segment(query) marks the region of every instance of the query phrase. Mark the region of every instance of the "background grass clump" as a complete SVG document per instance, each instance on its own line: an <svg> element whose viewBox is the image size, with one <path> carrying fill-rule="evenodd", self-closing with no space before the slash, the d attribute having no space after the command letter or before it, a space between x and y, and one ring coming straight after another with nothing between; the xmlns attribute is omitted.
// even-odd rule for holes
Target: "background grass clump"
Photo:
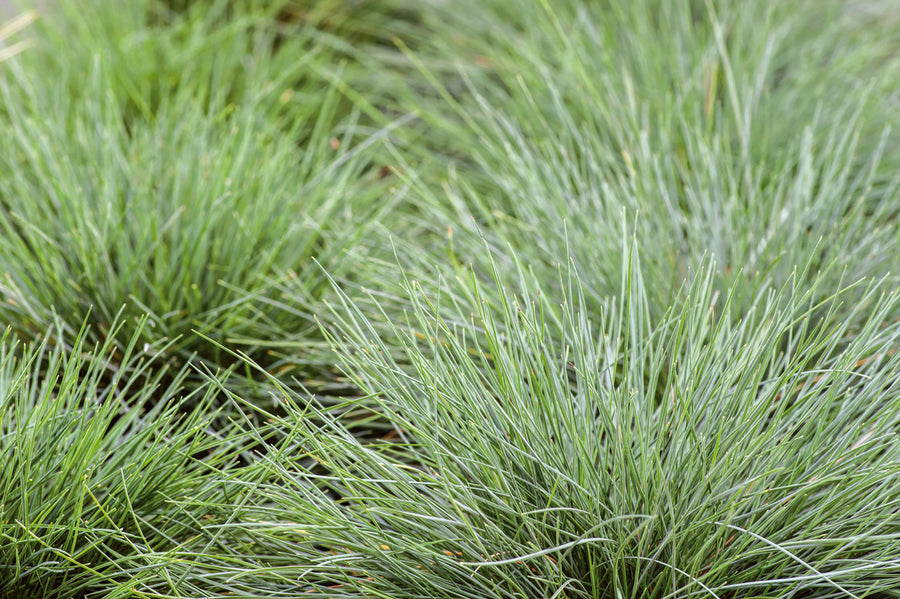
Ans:
<svg viewBox="0 0 900 599"><path fill-rule="evenodd" d="M900 188L898 45L900 22L891 6L856 0L427 1L413 5L393 0L143 0L132 2L59 0L0 29L0 378L0 597L285 597L782 598L900 598L900 386L898 279Z"/></svg>
<svg viewBox="0 0 900 599"><path fill-rule="evenodd" d="M457 258L485 270L482 236L501 252L509 245L546 280L552 280L562 255L576 257L588 297L598 304L617 286L623 213L632 232L643 242L645 271L652 280L651 311L660 316L707 255L716 256L718 286L723 294L738 279L735 301L747 305L762 286L784 284L796 266L816 256L811 275L836 259L858 277L896 271L897 215L897 146L890 132L898 113L895 28L872 22L851 26L853 15L844 2L752 3L648 0L628 3L526 2L511 12L505 3L453 4L440 17L452 25L432 43L433 53L464 55L470 63L459 69L458 83L430 76L433 94L412 97L412 108L437 132L433 152L458 156L440 187L427 180L415 192L444 215L434 233L441 238L452 225ZM437 112L431 95L441 96L447 108ZM430 75L428 58L412 57ZM507 260L500 270L515 271Z"/></svg>
<svg viewBox="0 0 900 599"><path fill-rule="evenodd" d="M95 332L107 335L112 317L126 306L121 340L129 338L138 319L149 314L142 341L152 346L165 342L171 355L215 354L213 346L200 340L194 332L238 344L251 354L262 346L318 337L309 304L328 290L322 267L338 278L360 269L361 257L378 250L367 235L393 202L371 154L379 134L358 132L360 112L346 109L336 83L311 83L309 62L323 61L300 40L283 43L274 57L301 57L283 71L263 60L274 51L253 57L274 43L274 35L252 31L264 27L245 14L215 28L200 20L175 23L158 40L139 28L140 19L127 22L114 10L107 10L111 23L73 20L77 24L106 27L118 36L81 60L62 63L67 75L54 82L37 82L31 70L42 63L37 50L34 65L11 65L2 86L6 106L2 137L2 246L4 318L24 336L42 333L59 314L70 326L89 313ZM146 36L125 69L114 54L140 36ZM279 309L280 284L295 291L290 309ZM200 71L186 71L172 58L191 50L194 56L179 58ZM139 106L136 99L163 94L152 106ZM259 70L245 64L249 59L263 62ZM62 47L45 50L55 55Z"/></svg>

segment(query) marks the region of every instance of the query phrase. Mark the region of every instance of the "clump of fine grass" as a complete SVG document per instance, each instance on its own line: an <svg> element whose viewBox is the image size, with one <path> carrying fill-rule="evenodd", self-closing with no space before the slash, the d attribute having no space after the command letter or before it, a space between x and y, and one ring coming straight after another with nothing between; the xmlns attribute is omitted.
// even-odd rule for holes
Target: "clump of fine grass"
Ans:
<svg viewBox="0 0 900 599"><path fill-rule="evenodd" d="M70 76L64 92L78 98L89 91L81 82L97 57L102 57L106 85L127 118L151 118L162 108L187 97L205 106L254 103L254 110L286 128L285 132L297 135L301 146L312 134L322 100L321 92L332 86L341 88L335 109L339 120L356 110L364 113L362 136L390 124L397 114L384 115L384 105L371 99L400 86L395 67L401 54L392 47L391 36L400 35L409 40L417 36L417 11L391 0L364 3L312 2L293 0L207 0L185 3L174 0L140 0L124 5L114 0L58 1L43 17L40 31L48 46L35 60L36 67Z"/></svg>
<svg viewBox="0 0 900 599"><path fill-rule="evenodd" d="M55 82L27 69L28 63L10 64L0 85L5 107L0 145L0 228L0 263L5 273L0 289L4 296L0 316L25 337L43 332L58 317L72 330L89 312L94 334L107 335L113 317L125 306L120 342L130 337L138 318L150 315L140 341L151 347L166 343L167 352L182 361L196 351L214 361L223 357L193 331L242 347L262 360L264 351L290 340L300 347L300 360L315 360L317 330L310 311L328 285L321 268L338 277L361 272L361 257L375 249L367 235L393 203L370 155L381 133L358 134L359 111L345 113L338 84L295 88L288 71L257 89L236 71L238 60L246 60L246 33L239 20L224 27L216 44L202 22L195 25L201 49L194 58L210 61L201 73L183 72L177 82L168 81L169 70L154 63L154 53L146 55L148 76L162 79L155 89L165 94L154 107L141 107L120 97L133 89L141 98L147 95L140 82L125 82L115 54L98 53L75 94L66 94L74 74ZM218 84L234 77L245 82L248 89L230 92ZM291 67L296 75L312 69L307 62L323 60L312 54ZM262 50L256 59L268 65L261 70L274 77L272 60ZM281 309L282 286L293 290L291 307ZM290 53L304 47L301 40L285 44L280 51ZM238 47L219 56L218 48L229 41ZM145 41L173 53L162 40ZM276 108L297 103L303 108Z"/></svg>
<svg viewBox="0 0 900 599"><path fill-rule="evenodd" d="M316 112L320 102L308 102L307 86L316 86L324 80L324 72L336 70L340 58L317 40L312 29L299 31L287 38L279 35L274 19L280 3L250 3L215 0L193 3L191 11L174 12L155 0L141 0L124 4L108 0L90 0L86 3L62 0L54 5L54 10L43 12L39 30L42 42L28 63L31 68L53 70L68 82L54 91L75 100L97 92L84 84L84 76L98 59L103 62L105 87L127 119L150 119L161 109L188 98L206 107L245 103L252 98L258 111L271 117L305 121Z"/></svg>
<svg viewBox="0 0 900 599"><path fill-rule="evenodd" d="M420 222L442 240L451 226L453 259L485 271L483 242L491 243L501 272L515 272L511 261L500 257L508 244L547 281L552 281L560 259L568 253L578 258L587 297L598 306L617 288L622 215L642 244L652 312L663 315L683 282L709 254L716 256L716 281L722 294L738 281L733 301L748 308L760 288L784 285L796 268L814 260L812 274L836 259L859 278L897 271L898 224L896 202L900 156L893 127L900 115L896 61L897 21L863 22L842 2L764 3L643 0L629 3L524 2L513 11L503 2L455 4L433 19L432 53L410 53L434 90L413 89L405 100L424 121L426 149L449 167L441 178L411 169L417 204L438 207ZM447 55L457 56L459 76L448 80L440 71Z"/></svg>
<svg viewBox="0 0 900 599"><path fill-rule="evenodd" d="M175 575L179 550L199 533L201 519L218 517L214 504L195 512L183 506L197 495L214 498L220 494L213 486L217 472L233 460L238 437L213 435L210 429L212 389L200 387L189 393L180 388L187 372L174 372L169 385L161 385L164 369L145 375L151 361L140 351L138 333L120 350L110 342L92 347L84 330L74 338L54 333L55 346L46 342L30 346L17 344L8 329L0 344L0 538L0 597L43 598L83 596L113 596L148 576Z"/></svg>
<svg viewBox="0 0 900 599"><path fill-rule="evenodd" d="M899 597L900 301L896 287L900 155L890 127L898 117L895 20L871 18L841 0L748 3L732 0L575 1L378 3L236 0L59 3L61 7L34 30L36 46L0 65L0 319L12 326L0 347L0 595L46 597L347 597L722 598ZM343 369L342 398L301 393L282 365L329 366L334 359ZM237 365L275 390L268 401L221 369ZM47 341L19 349L14 337Z"/></svg>
<svg viewBox="0 0 900 599"><path fill-rule="evenodd" d="M285 392L288 416L270 418L282 441L270 444L256 466L232 530L256 545L258 557L235 566L248 597L273 592L319 596L462 597L792 597L893 596L900 583L898 502L900 326L886 321L900 299L880 281L830 294L818 287L828 280L798 271L788 287L758 296L744 319L730 318L732 296L716 301L712 263L681 293L681 304L654 320L649 315L649 291L636 255L628 251L620 272L622 293L599 312L585 309L584 287L573 270L563 271L558 285L567 292L563 306L551 306L532 275L523 274L518 295L495 289L505 304L498 310L483 302L453 303L439 292L427 296L415 282L407 282L411 311L388 335L347 298L337 312L334 340L347 373L367 395L349 403L376 408L396 428L392 437L364 444L336 420L317 425L307 400ZM858 316L863 328L852 332L840 312ZM844 306L848 296L864 301ZM793 285L812 278L812 287Z"/></svg>

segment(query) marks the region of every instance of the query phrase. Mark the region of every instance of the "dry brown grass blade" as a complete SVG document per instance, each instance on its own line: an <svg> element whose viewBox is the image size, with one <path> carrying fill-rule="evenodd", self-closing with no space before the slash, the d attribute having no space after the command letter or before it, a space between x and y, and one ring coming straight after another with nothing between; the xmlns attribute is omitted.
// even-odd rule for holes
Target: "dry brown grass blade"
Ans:
<svg viewBox="0 0 900 599"><path fill-rule="evenodd" d="M38 18L39 14L37 10L29 10L19 15L8 22L0 26L0 43L10 38L30 25ZM34 45L34 40L28 39L13 44L9 46L0 47L0 62L10 59L17 54Z"/></svg>

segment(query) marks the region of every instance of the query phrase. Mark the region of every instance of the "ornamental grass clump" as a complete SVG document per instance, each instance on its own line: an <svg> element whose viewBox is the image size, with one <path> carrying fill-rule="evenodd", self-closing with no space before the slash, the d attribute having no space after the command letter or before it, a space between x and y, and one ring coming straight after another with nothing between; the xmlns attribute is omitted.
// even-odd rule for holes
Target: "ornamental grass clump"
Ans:
<svg viewBox="0 0 900 599"><path fill-rule="evenodd" d="M900 471L900 353L900 325L887 319L900 299L883 281L867 281L828 293L818 286L829 279L798 271L783 288L759 294L742 318L733 317L732 295L716 297L714 263L679 292L680 303L653 321L649 312L649 291L636 253L626 250L620 273L621 293L596 312L585 308L584 286L573 269L563 269L557 284L567 292L562 306L551 306L539 283L524 269L517 295L496 286L504 307L496 311L484 302L456 303L407 281L411 309L404 320L385 314L391 336L347 299L335 311L334 343L347 374L366 395L350 404L378 411L395 429L375 442L364 443L337 420L328 421L307 399L284 392L288 415L269 419L280 440L265 447L231 528L254 543L260 556L239 576L249 597L271 592L317 596L446 597L728 597L891 597L900 586L900 498L895 490ZM863 324L855 330L839 313ZM863 298L845 307L846 297Z"/></svg>
<svg viewBox="0 0 900 599"><path fill-rule="evenodd" d="M51 71L68 82L57 91L57 99L80 98L95 92L82 81L96 59L103 62L106 88L127 119L152 119L161 108L187 98L215 110L215 105L244 104L252 99L256 111L291 126L307 125L300 130L308 136L321 102L317 89L324 82L353 78L341 62L342 56L314 26L299 27L286 34L276 18L287 0L272 2L217 0L192 2L187 10L177 11L156 0L139 0L123 3L112 0L88 0L84 2L58 1L52 10L44 10L37 30L42 42L29 59L29 68ZM344 101L340 112L345 115L353 105Z"/></svg>
<svg viewBox="0 0 900 599"><path fill-rule="evenodd" d="M847 267L852 278L898 272L898 202L900 147L892 130L900 116L896 20L866 20L844 2L729 2L639 0L634 2L524 2L511 11L506 2L455 3L434 19L430 51L408 52L432 87L429 92L415 79L407 101L430 133L418 147L451 167L438 179L412 174L417 204L435 206L439 215L427 218L435 237L444 239L450 226L455 260L486 270L483 241L492 244L500 272L515 272L511 259L501 257L508 243L533 267L550 294L558 262L568 252L577 257L587 298L599 306L617 285L622 213L642 245L652 315L661 317L682 284L708 255L715 256L717 284L723 292L737 281L732 300L747 310L761 287L783 285L797 268L814 259L811 275L835 260ZM444 75L447 55L458 56L456 78ZM838 278L821 288L831 293Z"/></svg>
<svg viewBox="0 0 900 599"><path fill-rule="evenodd" d="M219 43L246 41L234 24L224 29L217 43L200 36L205 72L169 82L167 63L153 64L155 53L143 54L162 98L154 107L138 107L128 99L132 85L124 80L114 54L98 53L79 75L78 93L68 94L75 73L55 81L36 68L47 58L36 48L34 62L9 63L0 82L4 108L0 113L0 268L1 318L26 339L42 333L59 317L71 333L88 314L97 340L108 334L113 317L126 306L119 343L130 338L138 319L149 316L140 341L181 361L196 353L214 362L225 357L194 332L240 346L265 361L265 350L293 340L302 360L313 361L322 347L311 312L315 302L329 286L321 268L338 277L362 272L361 257L378 249L369 236L393 202L370 156L385 131L358 133L359 111L345 111L336 83L294 88L289 75L309 71L317 55L304 56L277 80L256 88L236 71L237 56L246 61L246 49L218 54ZM229 92L218 84L234 77L247 83L248 89ZM282 310L284 287L292 289L291 305ZM139 97L149 97L139 82L133 82Z"/></svg>
<svg viewBox="0 0 900 599"><path fill-rule="evenodd" d="M0 597L47 598L85 596L114 596L146 577L178 576L180 552L200 535L200 522L221 518L214 505L198 511L184 507L198 496L213 498L222 495L215 487L217 473L234 461L239 436L210 430L213 416L211 387L182 390L186 371L172 373L169 384L162 384L164 368L147 373L151 360L140 352L138 331L122 349L109 342L93 346L84 330L73 338L58 330L51 336L57 342L23 346L7 331L0 343L0 585Z"/></svg>
<svg viewBox="0 0 900 599"><path fill-rule="evenodd" d="M900 213L898 19L851 0L503 0L349 1L289 0L58 0L28 31L31 47L0 63L0 324L9 328L0 342L0 597L265 597L720 599L900 598ZM14 36L0 46L22 50Z"/></svg>

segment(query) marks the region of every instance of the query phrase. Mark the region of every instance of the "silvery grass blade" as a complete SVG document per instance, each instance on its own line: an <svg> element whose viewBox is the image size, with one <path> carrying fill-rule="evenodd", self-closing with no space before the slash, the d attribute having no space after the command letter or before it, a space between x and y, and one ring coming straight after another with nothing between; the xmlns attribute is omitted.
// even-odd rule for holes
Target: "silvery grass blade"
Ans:
<svg viewBox="0 0 900 599"><path fill-rule="evenodd" d="M33 10L24 12L5 22L0 22L0 63L11 58L28 48L33 44L33 40L26 39L15 42L11 41L15 35L27 28L37 17L37 12Z"/></svg>

